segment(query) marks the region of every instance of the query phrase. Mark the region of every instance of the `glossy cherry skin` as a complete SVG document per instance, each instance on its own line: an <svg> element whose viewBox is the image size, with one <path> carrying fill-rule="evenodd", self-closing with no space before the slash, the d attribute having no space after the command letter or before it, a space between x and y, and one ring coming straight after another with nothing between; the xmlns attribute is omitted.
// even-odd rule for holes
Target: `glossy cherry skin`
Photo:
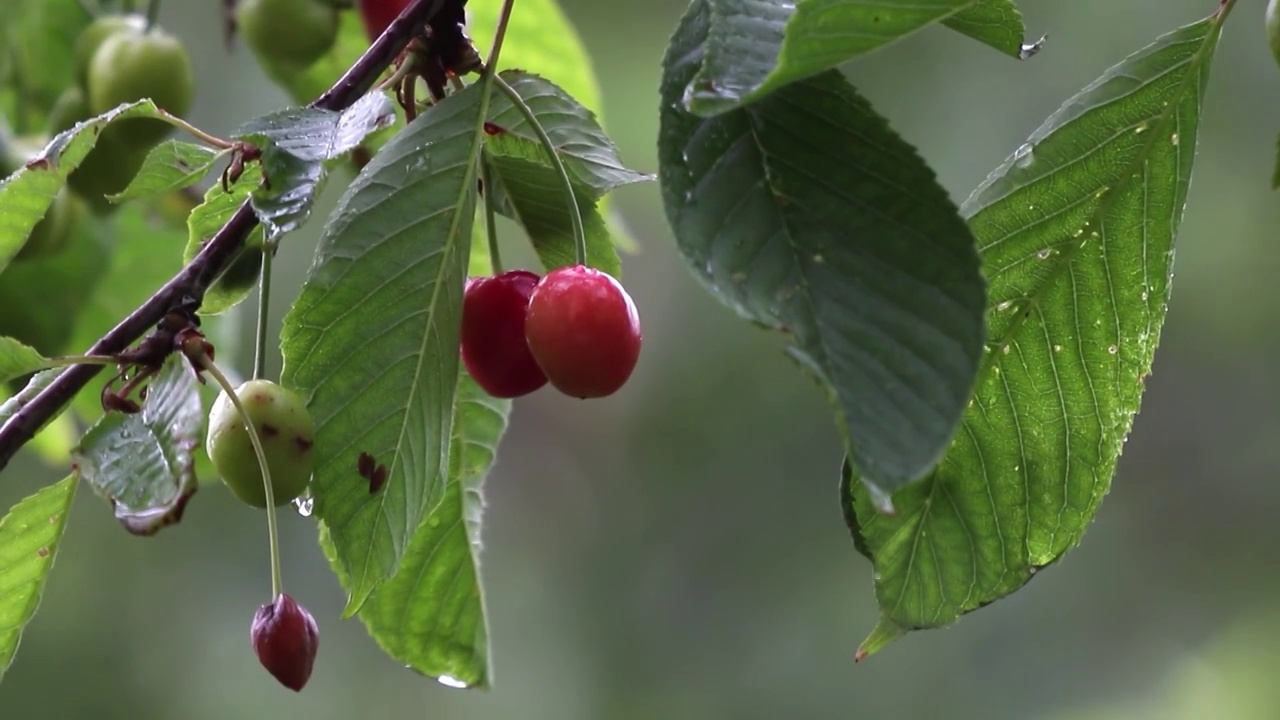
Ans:
<svg viewBox="0 0 1280 720"><path fill-rule="evenodd" d="M498 398L516 398L531 393L547 384L547 378L534 359L525 340L525 320L530 297L539 280L539 275L525 270L513 270L491 277L473 278L468 281L464 293L461 333L461 356L469 374L489 394Z"/></svg>
<svg viewBox="0 0 1280 720"><path fill-rule="evenodd" d="M370 41L376 40L382 33L399 15L409 4L410 0L359 0L358 6Z"/></svg>
<svg viewBox="0 0 1280 720"><path fill-rule="evenodd" d="M299 693L309 680L318 648L318 630L316 622L309 612L287 594L279 594L272 603L263 604L256 612L251 627L251 642L261 664L284 686Z"/></svg>
<svg viewBox="0 0 1280 720"><path fill-rule="evenodd" d="M525 328L526 339L533 356L551 384L564 394L583 399L605 397L618 391L629 379L638 361L642 340L639 318L634 303L618 281L604 272L583 266L570 266L549 272L535 289L530 299Z"/></svg>

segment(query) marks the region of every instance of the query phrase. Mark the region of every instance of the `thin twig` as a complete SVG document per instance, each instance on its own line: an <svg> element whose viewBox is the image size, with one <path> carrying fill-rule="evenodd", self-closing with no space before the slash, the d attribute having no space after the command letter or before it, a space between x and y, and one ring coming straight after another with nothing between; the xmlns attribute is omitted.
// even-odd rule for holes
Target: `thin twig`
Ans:
<svg viewBox="0 0 1280 720"><path fill-rule="evenodd" d="M248 235L259 223L247 200L191 262L147 300L97 341L85 355L113 355L124 350L154 327L172 307L185 301L202 299L206 289L240 252ZM314 108L338 111L350 106L371 88L381 74L404 49L417 29L428 23L440 10L445 0L413 0L349 70L326 92L309 105ZM101 370L100 365L76 365L63 372L0 427L0 469L4 468L22 446L59 413Z"/></svg>

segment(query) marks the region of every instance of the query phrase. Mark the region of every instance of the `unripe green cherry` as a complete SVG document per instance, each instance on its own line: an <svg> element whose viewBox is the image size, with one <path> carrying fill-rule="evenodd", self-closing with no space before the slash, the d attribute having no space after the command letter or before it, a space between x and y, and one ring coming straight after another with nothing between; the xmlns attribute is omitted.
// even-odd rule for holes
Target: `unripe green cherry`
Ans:
<svg viewBox="0 0 1280 720"><path fill-rule="evenodd" d="M160 108L176 116L183 116L188 112L193 101L194 79L190 57L179 39L157 27L145 32L120 31L106 37L94 53L89 67L86 85L90 111L94 115L100 115L122 104L150 99ZM173 128L163 121L149 118L135 118L119 122L121 138L132 146L150 148L170 133Z"/></svg>
<svg viewBox="0 0 1280 720"><path fill-rule="evenodd" d="M236 393L260 435L271 479L275 505L280 506L300 496L309 484L314 462L314 428L312 419L303 401L296 393L268 380L252 380L240 385ZM223 391L216 400L210 412L206 444L206 451L223 480L239 499L252 506L265 508L267 504L260 466L247 428L234 404Z"/></svg>
<svg viewBox="0 0 1280 720"><path fill-rule="evenodd" d="M236 21L241 36L260 62L274 74L289 77L302 72L328 53L335 43L340 20L338 9L328 0L240 0L236 9Z"/></svg>
<svg viewBox="0 0 1280 720"><path fill-rule="evenodd" d="M145 30L146 24L145 16L135 13L130 14L104 16L95 20L82 31L75 41L74 48L74 65L76 80L83 88L86 84L93 55L107 38L119 32L141 33Z"/></svg>

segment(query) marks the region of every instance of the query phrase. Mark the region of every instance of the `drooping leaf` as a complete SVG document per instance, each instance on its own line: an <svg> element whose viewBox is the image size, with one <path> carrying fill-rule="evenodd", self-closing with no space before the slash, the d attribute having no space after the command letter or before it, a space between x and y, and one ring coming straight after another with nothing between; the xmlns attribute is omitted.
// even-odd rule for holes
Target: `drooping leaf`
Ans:
<svg viewBox="0 0 1280 720"><path fill-rule="evenodd" d="M20 644L22 632L37 610L46 580L55 560L66 523L66 518L77 487L76 477L70 476L31 495L14 506L0 522L0 680L12 662Z"/></svg>
<svg viewBox="0 0 1280 720"><path fill-rule="evenodd" d="M30 374L42 369L49 367L49 361L33 348L9 337L0 337L0 382L4 382Z"/></svg>
<svg viewBox="0 0 1280 720"><path fill-rule="evenodd" d="M548 270L575 264L576 256L572 219L569 213L569 195L558 172L553 168L541 144L507 133L486 138L485 155L490 165L494 196L504 214L513 217L526 231L544 267ZM587 244L587 264L608 273L616 278L621 278L621 264L605 223L587 192L575 188L573 199L578 205L583 221Z"/></svg>
<svg viewBox="0 0 1280 720"><path fill-rule="evenodd" d="M1044 36L1034 43L1025 43L1025 29L1021 14L1012 0L978 0L962 10L944 20L943 25L977 40L1018 59L1026 59L1038 52L1045 40Z"/></svg>
<svg viewBox="0 0 1280 720"><path fill-rule="evenodd" d="M283 383L304 395L316 423L316 467L312 488L315 514L328 528L349 585L348 616L358 610L378 584L394 573L424 515L442 498L447 484L449 438L457 381L460 308L475 209L476 161L483 133L482 86L473 85L430 108L384 146L350 186L333 212L302 291L286 317L282 334ZM360 454L371 455L390 470L384 489L372 496L357 471Z"/></svg>
<svg viewBox="0 0 1280 720"><path fill-rule="evenodd" d="M261 150L261 171L265 181L254 188L250 196L254 209L268 237L292 231L304 223L325 175L325 161L340 157L354 149L370 134L390 124L396 118L391 102L384 92L375 91L367 94L344 111L337 112L313 108L291 108L250 120L236 131L233 137L252 143Z"/></svg>
<svg viewBox="0 0 1280 720"><path fill-rule="evenodd" d="M556 0L522 0L519 8L513 13L501 56L502 68L535 69L545 77L554 78L564 93L592 112L606 126L600 86L592 58L587 52L579 33ZM477 48L487 56L497 23L503 0L470 0L467 5L468 27ZM606 219L612 239L616 246L628 252L635 252L639 247L606 196L599 201L598 210Z"/></svg>
<svg viewBox="0 0 1280 720"><path fill-rule="evenodd" d="M183 263L189 263L231 218L261 181L261 170L257 163L246 167L243 175L228 191L220 184L215 184L206 191L203 202L192 211L188 218L188 237L182 256ZM200 312L205 315L219 315L237 306L251 293L259 278L262 265L263 230L261 226L254 229L246 240L242 251L206 291Z"/></svg>
<svg viewBox="0 0 1280 720"><path fill-rule="evenodd" d="M554 84L537 75L521 71L503 71L501 75L529 107L543 126L565 165L577 192L595 202L609 192L621 186L654 180L654 176L631 170L622 163L617 148L600 127L592 113ZM490 140L514 136L537 144L538 136L507 97L495 91L488 117L502 132Z"/></svg>
<svg viewBox="0 0 1280 720"><path fill-rule="evenodd" d="M58 191L66 184L66 180L95 145L102 130L112 122L131 118L158 117L158 109L149 99L135 103L122 105L104 114L78 124L53 138L43 151L16 172L0 181L0 206L5 209L0 215L0 272L4 269L23 246L35 226L44 216Z"/></svg>
<svg viewBox="0 0 1280 720"><path fill-rule="evenodd" d="M1173 248L1191 176L1203 93L1220 33L1219 21L1208 19L1170 33L1115 66L1066 103L972 194L962 208L979 240L989 282L990 341L973 401L943 462L926 480L893 496L898 516L882 516L856 481L847 484L859 534L875 566L882 621L906 630L938 627L1013 592L1077 544L1109 488L1123 444L1139 407L1145 378L1150 371L1169 296Z"/></svg>
<svg viewBox="0 0 1280 720"><path fill-rule="evenodd" d="M87 432L73 451L74 469L100 495L110 502L117 518L128 532L137 535L152 535L164 527L180 521L187 502L197 489L194 455L199 443L204 414L193 371L183 358L175 354L168 359L158 374L150 381L141 412L134 414L108 413Z"/></svg>
<svg viewBox="0 0 1280 720"><path fill-rule="evenodd" d="M511 401L491 398L463 371L460 376L450 455L450 472L442 502L435 507L414 533L398 572L375 591L357 614L371 635L387 653L416 672L435 678L447 676L455 686L486 687L489 675L488 636L483 594L478 572L483 507L482 485L507 424ZM336 570L341 573L341 564L335 561L331 540L322 535L322 545Z"/></svg>
<svg viewBox="0 0 1280 720"><path fill-rule="evenodd" d="M684 111L678 101L698 65L709 22L708 4L697 0L675 35L664 65L659 153L664 207L683 255L714 296L744 317L793 335L791 355L827 389L838 425L867 483L882 497L925 474L945 451L970 395L981 357L984 338L984 285L972 234L924 161L835 70L795 83L748 107L707 119Z"/></svg>
<svg viewBox="0 0 1280 720"><path fill-rule="evenodd" d="M1023 33L1021 18L1008 0L810 0L801 3L788 0L707 0L710 6L708 38L702 66L676 100L698 115L713 116L759 99L785 85L827 71L858 56L892 43L933 23L949 21L953 28L1003 50L1013 37L1020 47Z"/></svg>
<svg viewBox="0 0 1280 720"><path fill-rule="evenodd" d="M171 140L165 140L150 151L138 173L122 192L107 197L113 202L122 202L127 200L155 196L190 186L201 180L225 153L196 144Z"/></svg>

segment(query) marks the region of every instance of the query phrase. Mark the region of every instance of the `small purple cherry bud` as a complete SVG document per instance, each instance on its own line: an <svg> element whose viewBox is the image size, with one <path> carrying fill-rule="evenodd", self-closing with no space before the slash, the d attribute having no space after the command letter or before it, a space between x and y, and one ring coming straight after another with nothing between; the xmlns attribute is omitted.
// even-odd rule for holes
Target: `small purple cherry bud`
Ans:
<svg viewBox="0 0 1280 720"><path fill-rule="evenodd" d="M295 602L291 596L282 593L271 603L264 604L257 609L251 628L251 640L255 651L262 665L284 686L299 693L310 677L318 647L318 629L314 619L307 610Z"/></svg>

